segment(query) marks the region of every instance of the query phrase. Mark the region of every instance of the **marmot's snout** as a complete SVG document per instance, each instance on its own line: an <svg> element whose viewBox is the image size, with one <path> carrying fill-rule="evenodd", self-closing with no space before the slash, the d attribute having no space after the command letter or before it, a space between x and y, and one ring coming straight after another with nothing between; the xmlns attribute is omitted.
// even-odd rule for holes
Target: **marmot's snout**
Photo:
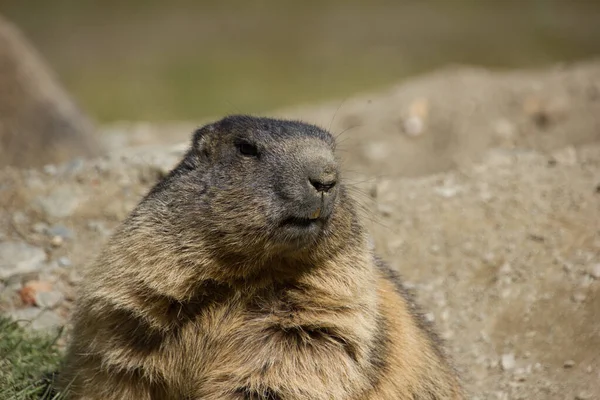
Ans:
<svg viewBox="0 0 600 400"><path fill-rule="evenodd" d="M305 229L310 228L316 232L326 223L333 211L339 190L339 168L331 149L325 145L316 145L312 142L312 145L294 149L295 162L289 163L290 168L282 172L282 177L288 182L285 186L283 196L287 204L288 214L282 223L285 227L300 228L306 233Z"/></svg>
<svg viewBox="0 0 600 400"><path fill-rule="evenodd" d="M307 191L306 196L312 204L313 211L309 213L309 219L328 218L332 210L332 206L338 191L336 186L338 182L338 167L333 155L330 151L325 150L311 155L307 164L306 172L307 178Z"/></svg>

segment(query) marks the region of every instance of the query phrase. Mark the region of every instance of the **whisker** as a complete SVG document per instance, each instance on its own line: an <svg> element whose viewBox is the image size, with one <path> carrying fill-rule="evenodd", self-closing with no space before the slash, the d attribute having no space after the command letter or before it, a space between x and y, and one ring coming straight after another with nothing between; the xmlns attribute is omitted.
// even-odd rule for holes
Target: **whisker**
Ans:
<svg viewBox="0 0 600 400"><path fill-rule="evenodd" d="M344 103L347 99L348 98L344 98L337 108L330 122L328 129L328 131L331 131L331 127L333 123L338 112ZM337 136L336 137L337 139Z"/></svg>

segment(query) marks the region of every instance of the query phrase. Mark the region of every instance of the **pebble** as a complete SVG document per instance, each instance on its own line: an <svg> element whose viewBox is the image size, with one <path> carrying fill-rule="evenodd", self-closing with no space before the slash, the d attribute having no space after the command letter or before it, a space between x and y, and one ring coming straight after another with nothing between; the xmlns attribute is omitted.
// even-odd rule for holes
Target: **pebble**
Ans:
<svg viewBox="0 0 600 400"><path fill-rule="evenodd" d="M27 327L37 331L47 332L45 333L55 332L63 326L64 322L62 318L54 312L50 310L45 310L35 307L29 307L24 309L14 310L8 313L8 316L14 320L18 321L19 325L23 327Z"/></svg>
<svg viewBox="0 0 600 400"><path fill-rule="evenodd" d="M424 131L429 112L430 107L428 99L424 98L420 98L413 100L409 106L407 115L403 122L403 129L406 134L413 137L421 135Z"/></svg>
<svg viewBox="0 0 600 400"><path fill-rule="evenodd" d="M79 206L80 200L77 194L73 188L68 186L64 186L54 190L52 193L47 196L37 198L36 202L41 209L48 217L57 218L63 218L71 216Z"/></svg>
<svg viewBox="0 0 600 400"><path fill-rule="evenodd" d="M462 191L462 188L458 186L449 184L445 184L445 185L434 188L435 193L442 197L447 198L451 198L455 196Z"/></svg>
<svg viewBox="0 0 600 400"><path fill-rule="evenodd" d="M64 241L63 237L59 236L53 236L51 240L51 245L54 247L60 247L64 242Z"/></svg>
<svg viewBox="0 0 600 400"><path fill-rule="evenodd" d="M423 119L418 116L410 116L403 121L403 131L409 136L413 137L418 136L423 132L425 123L424 123Z"/></svg>
<svg viewBox="0 0 600 400"><path fill-rule="evenodd" d="M52 290L52 285L50 282L41 280L43 281L31 281L24 285L18 292L22 302L28 305L36 305L36 297L38 293L43 292L48 292Z"/></svg>
<svg viewBox="0 0 600 400"><path fill-rule="evenodd" d="M67 174L74 175L81 171L84 168L85 164L84 160L80 158L75 158L63 166L64 170L63 172Z"/></svg>
<svg viewBox="0 0 600 400"><path fill-rule="evenodd" d="M516 364L515 357L513 353L506 353L508 354L503 354L501 357L500 364L503 370L506 371L512 370L515 366Z"/></svg>
<svg viewBox="0 0 600 400"><path fill-rule="evenodd" d="M575 366L575 361L571 360L568 360L564 362L563 366L566 370L567 369L571 368Z"/></svg>
<svg viewBox="0 0 600 400"><path fill-rule="evenodd" d="M0 244L0 279L5 280L16 275L21 275L38 271L42 268L43 264L46 259L46 254L43 249L20 242L4 242Z"/></svg>
<svg viewBox="0 0 600 400"><path fill-rule="evenodd" d="M596 263L598 264L594 264L590 269L589 273L591 277L597 280L600 280L600 263Z"/></svg>
<svg viewBox="0 0 600 400"><path fill-rule="evenodd" d="M72 265L72 264L71 260L67 257L59 257L57 261L59 266L62 267L68 267Z"/></svg>
<svg viewBox="0 0 600 400"><path fill-rule="evenodd" d="M57 291L50 291L46 292L38 292L35 296L35 302L38 307L43 308L54 308L60 304L64 300L64 296L61 292Z"/></svg>
<svg viewBox="0 0 600 400"><path fill-rule="evenodd" d="M46 230L47 234L52 237L57 236L61 237L68 240L73 239L75 235L73 231L63 225L54 225Z"/></svg>

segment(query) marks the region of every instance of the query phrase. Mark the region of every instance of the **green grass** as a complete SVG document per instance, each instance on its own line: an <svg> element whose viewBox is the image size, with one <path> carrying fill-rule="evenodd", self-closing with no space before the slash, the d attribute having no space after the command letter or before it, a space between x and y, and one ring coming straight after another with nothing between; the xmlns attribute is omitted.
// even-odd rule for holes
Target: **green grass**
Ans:
<svg viewBox="0 0 600 400"><path fill-rule="evenodd" d="M26 400L41 399L44 395L48 396L43 380L44 375L58 370L61 355L55 344L57 337L45 336L32 333L20 327L13 321L0 317L0 399L7 400ZM49 398L58 399L58 394Z"/></svg>

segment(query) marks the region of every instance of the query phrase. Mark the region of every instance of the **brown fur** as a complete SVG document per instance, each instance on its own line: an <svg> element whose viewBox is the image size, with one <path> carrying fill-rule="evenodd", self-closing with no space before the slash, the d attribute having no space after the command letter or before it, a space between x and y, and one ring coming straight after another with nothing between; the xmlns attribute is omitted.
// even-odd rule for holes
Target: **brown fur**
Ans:
<svg viewBox="0 0 600 400"><path fill-rule="evenodd" d="M90 271L81 291L62 383L70 388L71 399L189 399L224 400L244 399L283 400L331 399L335 400L462 399L458 380L440 350L433 334L422 322L392 271L372 254L353 202L340 182L330 192L331 203L321 203L325 213L331 212L320 230L296 238L275 222L288 216L310 215L311 203L301 204L306 195L301 184L305 173L333 163L334 138L318 128L300 123L247 117L231 117L198 130L189 153L176 169L153 189L120 228ZM235 152L237 139L256 141L260 146L260 157L246 157Z"/></svg>
<svg viewBox="0 0 600 400"><path fill-rule="evenodd" d="M41 57L13 24L0 16L0 166L34 167L52 163L62 162L78 156L88 157L101 154L101 147L94 138L92 124L67 95Z"/></svg>

